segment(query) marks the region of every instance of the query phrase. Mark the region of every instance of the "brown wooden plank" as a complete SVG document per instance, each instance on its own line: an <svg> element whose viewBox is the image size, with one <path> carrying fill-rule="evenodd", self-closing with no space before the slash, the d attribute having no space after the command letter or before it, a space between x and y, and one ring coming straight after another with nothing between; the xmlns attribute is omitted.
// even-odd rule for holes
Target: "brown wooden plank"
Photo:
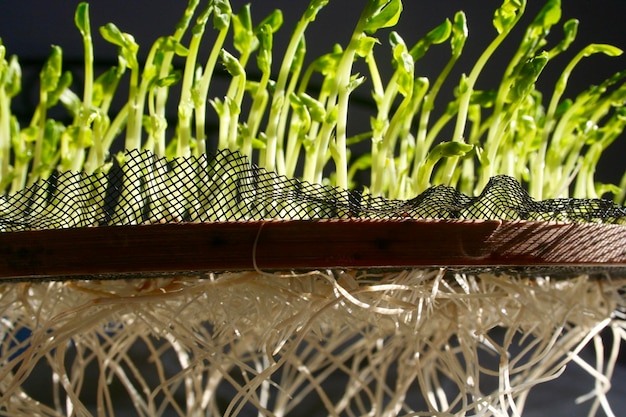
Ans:
<svg viewBox="0 0 626 417"><path fill-rule="evenodd" d="M74 276L160 272L244 270L254 269L254 259L257 267L266 270L329 268L399 268L429 266L591 266L626 267L626 227L618 225L509 221L471 221L394 219L380 220L252 221L248 222L191 223L81 228L0 233L0 278Z"/></svg>

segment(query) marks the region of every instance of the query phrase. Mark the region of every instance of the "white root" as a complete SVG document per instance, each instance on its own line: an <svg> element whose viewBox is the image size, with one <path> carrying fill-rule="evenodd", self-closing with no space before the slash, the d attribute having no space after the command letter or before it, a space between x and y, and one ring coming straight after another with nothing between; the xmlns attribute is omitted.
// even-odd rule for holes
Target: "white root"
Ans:
<svg viewBox="0 0 626 417"><path fill-rule="evenodd" d="M310 414L336 416L451 416L521 416L530 388L559 376L568 362L579 365L595 383L588 394L577 399L592 414L601 409L613 416L607 396L621 341L626 339L624 281L596 280L584 275L565 280L535 279L487 273L453 273L442 270L413 270L374 274L361 271L320 271L304 274L270 274L259 271L148 279L1 284L0 291L1 342L0 347L0 415L25 416L102 415L127 414L121 407L134 408L134 415L228 416L241 415L280 416ZM588 364L578 355L588 343L596 349L596 362ZM600 333L611 328L614 342L605 350ZM50 387L43 396L35 385ZM41 375L42 363L52 372Z"/></svg>

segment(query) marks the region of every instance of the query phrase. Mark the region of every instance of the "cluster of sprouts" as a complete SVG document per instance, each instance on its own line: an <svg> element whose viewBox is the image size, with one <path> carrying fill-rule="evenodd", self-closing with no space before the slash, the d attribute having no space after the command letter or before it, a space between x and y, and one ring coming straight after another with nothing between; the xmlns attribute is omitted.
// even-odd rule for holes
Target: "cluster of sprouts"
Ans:
<svg viewBox="0 0 626 417"><path fill-rule="evenodd" d="M228 0L190 0L173 34L156 39L143 62L138 59L139 46L132 36L111 23L99 28L100 36L119 48L118 65L99 75L94 73L94 54L88 4L80 3L74 19L84 43L84 83L81 93L74 93L71 73L62 69L62 49L55 45L40 74L40 101L28 126L21 126L11 112L11 100L20 92L20 69L17 57L8 57L5 47L0 45L0 129L2 133L0 185L15 192L56 170L106 170L112 144L123 135L125 150L146 149L160 156L198 156L213 148L238 150L270 171L316 183L328 182L345 189L353 185L357 171L369 170L369 191L375 196L410 199L432 185L447 184L471 195L496 174L507 174L528 185L531 195L537 199L572 196L583 198L601 196L611 191L619 203L624 202L623 188L595 183L593 175L600 155L620 134L625 125L626 72L621 72L572 98L564 96L570 75L582 58L595 54L620 55L623 51L611 45L591 44L576 54L567 64L552 91L545 94L536 90L535 83L552 59L567 50L577 35L578 20L563 23L563 40L549 47L548 36L561 19L561 1L549 0L528 27L494 91L478 91L476 83L490 59L521 18L526 8L525 0L507 0L493 13L494 38L471 68L457 80L449 79L470 35L464 13L460 11L409 46L398 32L383 29L393 27L401 17L401 0L368 0L347 43L319 57L306 56L306 31L329 0L312 0L290 35L288 46L280 57L273 48L273 37L281 35L282 15L279 9L255 24L249 4L234 14ZM348 133L348 116L353 90L370 88L375 107L369 128ZM448 45L450 57L434 81L421 75L415 63L428 57L428 49ZM203 63L199 51L208 25L218 32L209 54ZM216 96L212 87L216 71L227 71L230 82L224 95ZM59 104L68 110L72 120L69 126L48 116L48 109ZM120 111L113 111L111 105L121 83L128 83L128 95ZM176 126L168 126L166 114L167 104L178 95ZM382 76L390 65L379 61L377 50L390 47L392 72L388 80ZM445 84L455 86L455 99L443 104L437 95ZM365 140L371 142L369 153L353 155L353 146ZM217 120L217 137L207 136L207 120ZM441 132L448 124L453 130L452 137L442 138ZM356 64L368 71L356 73Z"/></svg>

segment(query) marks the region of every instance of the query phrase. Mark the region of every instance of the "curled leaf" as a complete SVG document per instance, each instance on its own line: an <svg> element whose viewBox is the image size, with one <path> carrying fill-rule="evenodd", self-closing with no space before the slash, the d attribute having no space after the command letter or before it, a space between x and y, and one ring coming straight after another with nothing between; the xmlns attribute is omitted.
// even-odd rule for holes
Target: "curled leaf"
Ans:
<svg viewBox="0 0 626 417"><path fill-rule="evenodd" d="M381 28L392 27L398 22L402 9L402 5L401 0L369 0L367 8L371 10L370 14L366 19L365 25L363 29L365 33L372 34Z"/></svg>
<svg viewBox="0 0 626 417"><path fill-rule="evenodd" d="M75 14L75 24L81 33L82 37L91 37L91 32L89 16L89 4L85 2L81 2L77 7Z"/></svg>
<svg viewBox="0 0 626 417"><path fill-rule="evenodd" d="M416 61L423 57L430 47L431 45L441 43L448 39L452 32L452 24L448 18L445 21L432 30L423 38L419 41L411 48L410 53L412 56L414 61Z"/></svg>
<svg viewBox="0 0 626 417"><path fill-rule="evenodd" d="M62 74L62 50L59 46L53 45L50 54L43 67L40 73L41 87L42 91L51 92L56 89Z"/></svg>
<svg viewBox="0 0 626 417"><path fill-rule="evenodd" d="M496 10L493 19L493 25L499 34L510 31L515 24L523 12L526 4L526 0L505 0L501 7Z"/></svg>

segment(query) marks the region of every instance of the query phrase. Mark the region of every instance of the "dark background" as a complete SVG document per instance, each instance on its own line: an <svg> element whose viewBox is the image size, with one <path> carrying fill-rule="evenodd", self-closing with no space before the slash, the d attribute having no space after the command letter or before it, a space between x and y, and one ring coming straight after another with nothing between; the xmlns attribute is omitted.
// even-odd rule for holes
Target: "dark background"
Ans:
<svg viewBox="0 0 626 417"><path fill-rule="evenodd" d="M66 67L80 73L82 58L82 41L72 21L77 0L50 1L46 0L2 1L0 5L0 35L10 54L17 54L24 69L24 82L36 85L39 70L52 44L61 45L64 51ZM123 30L133 34L142 48L140 52L144 55L156 37L171 33L187 1L157 0L95 0L90 3L92 26L98 70L103 71L116 62L116 49L100 39L97 28L112 20ZM451 19L456 11L463 9L467 14L470 36L463 56L450 80L457 81L460 71L469 71L478 55L496 34L491 24L491 15L501 2L492 0L471 1L455 0L421 1L405 0L405 11L396 29L410 46L447 17ZM562 69L575 53L589 43L608 43L626 49L626 0L565 0L563 21L574 16L581 20L578 39L568 52L551 63L542 75L539 89L547 93L551 90ZM592 380L572 364L561 379L534 390L524 416L586 415L588 406L573 408L574 397L592 389ZM329 51L334 43L346 45L364 0L335 0L322 12L307 33L308 56L312 58ZM597 55L583 61L573 74L566 96L573 97L591 84L598 83L619 70L626 69L626 57L613 58ZM280 56L292 27L307 5L306 1L282 0L264 1L252 0L253 20L257 22L275 8L284 10L285 23L276 40L275 56ZM479 80L478 88L488 88L498 84L504 66L512 54L525 26L522 22L515 31L511 40L503 45L496 57L500 62L492 62ZM604 156L600 165L598 179L604 182L618 182L625 169L623 158L626 148L626 138L623 134L621 140ZM358 131L368 130L369 91L362 88L355 93L355 112L350 124ZM419 74L433 77L446 61L448 46L441 46L417 65ZM619 368L614 379L614 388L611 395L615 411L626 409L625 370ZM16 101L16 112L28 120L33 108L32 93ZM531 1L524 21L529 21L545 2ZM563 36L557 26L550 37L555 45ZM236 11L246 2L239 0L232 0L232 8ZM386 35L379 33L381 41L380 51L386 49ZM211 45L212 32L208 31L204 49ZM449 99L452 93L449 89L441 98ZM79 79L75 91L80 91Z"/></svg>

